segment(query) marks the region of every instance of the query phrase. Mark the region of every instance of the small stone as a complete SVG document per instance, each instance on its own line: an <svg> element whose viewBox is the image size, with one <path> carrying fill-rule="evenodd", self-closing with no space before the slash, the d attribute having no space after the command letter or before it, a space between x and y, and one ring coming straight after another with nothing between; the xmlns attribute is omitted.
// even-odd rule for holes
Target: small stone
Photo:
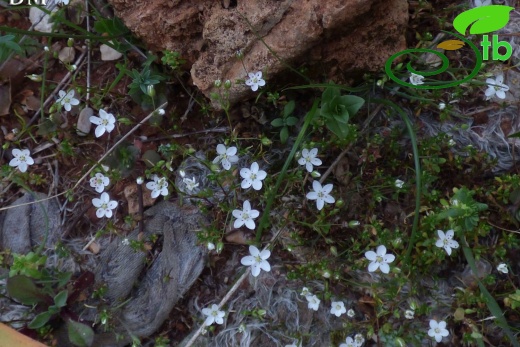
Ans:
<svg viewBox="0 0 520 347"><path fill-rule="evenodd" d="M128 214L134 214L139 212L138 198L137 193L137 183L132 184L128 185L124 188L124 195L127 201L128 207ZM151 191L143 186L143 207L148 207L153 205L156 200L151 197Z"/></svg>
<svg viewBox="0 0 520 347"><path fill-rule="evenodd" d="M226 241L232 243L238 244L245 245L249 244L252 239L253 239L249 233L246 233L240 230L238 230L230 233L225 237Z"/></svg>
<svg viewBox="0 0 520 347"><path fill-rule="evenodd" d="M492 273L492 268L491 264L487 261L481 259L475 261L476 268L478 272L478 276L479 280L481 280ZM469 265L467 265L462 273L460 277L462 281L467 287L474 286L477 284L475 276Z"/></svg>
<svg viewBox="0 0 520 347"><path fill-rule="evenodd" d="M98 254L100 251L100 244L95 241L94 241L90 243L88 249L94 254Z"/></svg>
<svg viewBox="0 0 520 347"><path fill-rule="evenodd" d="M119 59L123 56L122 55L121 53L105 44L100 45L101 59L103 61L111 61Z"/></svg>
<svg viewBox="0 0 520 347"><path fill-rule="evenodd" d="M87 107L80 112L77 123L77 134L80 136L86 136L90 132L92 124L90 121L90 117L94 115L94 111L91 108Z"/></svg>
<svg viewBox="0 0 520 347"><path fill-rule="evenodd" d="M74 61L75 55L75 49L72 47L65 47L61 49L58 55L59 60L66 64L71 63Z"/></svg>
<svg viewBox="0 0 520 347"><path fill-rule="evenodd" d="M35 24L34 30L42 32L51 33L52 31L53 23L50 22L50 16L35 6L31 6L29 14L29 19L34 26ZM56 10L51 11L55 12Z"/></svg>

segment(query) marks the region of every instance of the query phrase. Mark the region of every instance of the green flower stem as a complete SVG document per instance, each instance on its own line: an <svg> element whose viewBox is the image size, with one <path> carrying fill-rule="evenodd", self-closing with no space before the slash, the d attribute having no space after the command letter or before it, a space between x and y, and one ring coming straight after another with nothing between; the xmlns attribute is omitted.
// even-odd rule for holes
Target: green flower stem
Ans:
<svg viewBox="0 0 520 347"><path fill-rule="evenodd" d="M289 155L279 175L274 188L270 191L267 199L267 203L259 223L256 234L256 242L259 244L261 240L262 232L265 227L269 225L268 220L270 213L271 207L276 197L281 184L294 157L303 140L305 134L308 128L317 112L319 100L315 100L311 109L307 114L302 129L301 129Z"/></svg>

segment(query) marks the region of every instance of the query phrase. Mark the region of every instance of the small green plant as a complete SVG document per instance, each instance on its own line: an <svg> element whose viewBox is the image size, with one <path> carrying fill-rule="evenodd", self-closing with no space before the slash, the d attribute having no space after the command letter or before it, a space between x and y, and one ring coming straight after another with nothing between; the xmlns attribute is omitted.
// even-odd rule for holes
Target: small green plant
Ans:
<svg viewBox="0 0 520 347"><path fill-rule="evenodd" d="M288 127L293 126L298 122L298 118L291 116L295 108L295 103L293 99L285 105L283 110L282 117L274 119L271 123L272 126L281 128L280 131L280 139L283 145L286 143L289 135Z"/></svg>
<svg viewBox="0 0 520 347"><path fill-rule="evenodd" d="M161 58L161 62L172 70L174 71L184 64L185 64L185 60L181 59L180 54L180 53L167 50L163 50L163 57Z"/></svg>
<svg viewBox="0 0 520 347"><path fill-rule="evenodd" d="M335 134L340 139L346 139L349 134L349 129L348 124L351 117L355 115L364 104L364 99L360 97L352 95L346 95L342 96L340 90L335 87L327 87L322 95L319 115L329 130Z"/></svg>

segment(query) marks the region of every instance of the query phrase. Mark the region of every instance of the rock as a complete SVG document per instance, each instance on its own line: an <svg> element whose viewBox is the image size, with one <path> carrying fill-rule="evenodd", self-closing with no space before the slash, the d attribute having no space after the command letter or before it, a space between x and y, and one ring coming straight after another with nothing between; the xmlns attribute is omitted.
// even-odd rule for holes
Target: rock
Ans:
<svg viewBox="0 0 520 347"><path fill-rule="evenodd" d="M248 0L238 1L236 6L223 6L221 1L205 0L191 2L151 0L144 8L140 2L124 0L109 0L118 15L131 30L153 49L158 50L166 49L179 52L191 67L192 82L208 97L213 90L216 79L233 81L246 79L247 72L263 71L267 83L275 76L287 70L286 63L294 66L303 63L316 69L319 76L337 77L379 70L391 55L406 48L404 33L408 20L408 5L406 0L310 0L306 1L276 0ZM252 90L244 84L237 84L230 89L230 100L231 104L252 96ZM236 53L239 49L243 54L243 61L237 60Z"/></svg>
<svg viewBox="0 0 520 347"><path fill-rule="evenodd" d="M86 107L80 112L77 123L76 131L79 136L86 136L90 132L92 124L90 121L90 117L94 115L94 113L92 109L88 107Z"/></svg>
<svg viewBox="0 0 520 347"><path fill-rule="evenodd" d="M121 53L105 44L100 45L101 59L103 61L111 61L116 60L122 57L122 53Z"/></svg>
<svg viewBox="0 0 520 347"><path fill-rule="evenodd" d="M50 16L35 6L31 6L29 13L29 19L34 26L35 24L34 30L42 32L51 33L52 31L53 23L49 21L51 20ZM55 8L51 13L57 12Z"/></svg>
<svg viewBox="0 0 520 347"><path fill-rule="evenodd" d="M485 260L481 259L475 261L476 268L478 272L478 279L481 280L487 276L491 274L492 268L491 264ZM476 277L468 264L464 270L461 274L460 278L463 283L468 287L472 286L476 286L477 282L476 281Z"/></svg>
<svg viewBox="0 0 520 347"><path fill-rule="evenodd" d="M128 185L124 189L124 195L127 201L128 207L128 214L134 214L139 212L138 198L137 193L137 183L133 183ZM151 197L151 191L145 187L144 183L142 186L143 196L143 207L147 207L152 206L157 199Z"/></svg>
<svg viewBox="0 0 520 347"><path fill-rule="evenodd" d="M58 55L58 59L62 62L66 64L69 64L73 62L75 57L75 49L72 47L63 47L60 51Z"/></svg>
<svg viewBox="0 0 520 347"><path fill-rule="evenodd" d="M60 210L58 204L54 199L46 200L36 203L34 201L47 199L47 195L40 193L26 193L25 195L13 202L8 210L0 214L0 249L10 249L13 253L26 254L42 243L46 238L46 247L51 248L55 245L61 232L60 219ZM18 205L22 206L14 207Z"/></svg>

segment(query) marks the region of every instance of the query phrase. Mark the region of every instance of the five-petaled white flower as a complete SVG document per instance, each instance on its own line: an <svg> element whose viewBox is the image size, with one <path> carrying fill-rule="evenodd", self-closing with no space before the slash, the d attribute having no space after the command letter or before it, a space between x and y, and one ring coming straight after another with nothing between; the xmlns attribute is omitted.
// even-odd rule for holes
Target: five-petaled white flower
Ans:
<svg viewBox="0 0 520 347"><path fill-rule="evenodd" d="M413 73L412 72L409 78L411 84L415 85L419 85L424 84L424 80L423 82L424 76Z"/></svg>
<svg viewBox="0 0 520 347"><path fill-rule="evenodd" d="M375 272L379 268L383 273L388 274L390 269L388 264L393 262L395 260L395 256L391 254L386 254L387 250L383 244L377 247L376 252L372 251L367 251L364 256L371 262L368 267L368 272Z"/></svg>
<svg viewBox="0 0 520 347"><path fill-rule="evenodd" d="M303 287L302 289L302 293L301 291L300 295L307 297L305 296L312 295L310 291L309 291L307 287Z"/></svg>
<svg viewBox="0 0 520 347"><path fill-rule="evenodd" d="M488 88L485 92L486 100L488 100L494 95L501 99L505 99L506 95L505 92L509 91L509 86L503 83L505 77L501 74L494 79L490 78L486 79L486 82L488 86Z"/></svg>
<svg viewBox="0 0 520 347"><path fill-rule="evenodd" d="M256 277L260 274L260 270L265 270L263 271L269 272L271 269L269 262L266 260L270 257L271 253L267 248L260 252L258 248L254 246L249 246L250 255L246 256L241 259L241 264L245 266L251 266L251 272L254 277Z"/></svg>
<svg viewBox="0 0 520 347"><path fill-rule="evenodd" d="M101 173L96 173L95 176L90 179L90 186L94 188L95 188L96 192L100 193L103 192L104 188L109 185L110 181L108 177L106 177Z"/></svg>
<svg viewBox="0 0 520 347"><path fill-rule="evenodd" d="M191 191L200 185L197 183L195 177L191 178L193 179L185 178L183 178L183 183L185 183L186 187L189 191Z"/></svg>
<svg viewBox="0 0 520 347"><path fill-rule="evenodd" d="M338 347L357 347L357 346L352 338L353 337L347 337L345 343L340 344L340 346Z"/></svg>
<svg viewBox="0 0 520 347"><path fill-rule="evenodd" d="M314 311L318 311L321 300L315 295L307 295L306 298L308 302L308 307L309 309L313 309Z"/></svg>
<svg viewBox="0 0 520 347"><path fill-rule="evenodd" d="M213 160L213 164L217 164L217 163L221 162L222 166L225 170L229 170L231 168L231 164L237 162L238 162L239 158L236 154L237 152L237 148L233 146L233 147L226 148L226 146L222 144L218 144L220 145L217 145L217 152L218 156Z"/></svg>
<svg viewBox="0 0 520 347"><path fill-rule="evenodd" d="M252 91L257 91L259 87L264 86L265 82L262 78L262 73L263 72L259 71L255 73L248 73L248 77L250 77L246 80L245 84L251 87Z"/></svg>
<svg viewBox="0 0 520 347"><path fill-rule="evenodd" d="M508 268L506 264L504 263L502 263L497 266L497 271L501 272L505 274L509 273L508 272Z"/></svg>
<svg viewBox="0 0 520 347"><path fill-rule="evenodd" d="M113 114L107 112L100 108L99 113L99 117L93 116L89 117L90 122L96 125L95 134L96 137L100 137L106 132L110 133L114 129L116 120Z"/></svg>
<svg viewBox="0 0 520 347"><path fill-rule="evenodd" d="M397 179L396 179L394 183L395 187L399 189L401 189L403 187L404 183L404 181Z"/></svg>
<svg viewBox="0 0 520 347"><path fill-rule="evenodd" d="M405 318L408 319L413 319L414 317L415 311L410 309L406 309L408 310L405 310Z"/></svg>
<svg viewBox="0 0 520 347"><path fill-rule="evenodd" d="M111 218L113 213L112 214L112 210L116 208L118 204L115 200L110 200L109 194L105 192L101 194L100 198L96 198L92 199L92 204L97 208L96 212L96 216L99 218L106 216L107 218Z"/></svg>
<svg viewBox="0 0 520 347"><path fill-rule="evenodd" d="M453 248L455 249L459 247L459 246L458 242L452 239L454 235L454 231L452 230L448 230L445 235L445 233L441 230L437 230L437 231L439 238L436 242L436 246L442 248L444 248L448 255L451 255L452 251L451 249Z"/></svg>
<svg viewBox="0 0 520 347"><path fill-rule="evenodd" d="M26 172L28 167L28 165L30 165L34 164L34 160L33 159L30 155L30 151L27 149L19 150L21 149L13 149L11 154L15 157L9 162L9 166L16 167L22 172Z"/></svg>
<svg viewBox="0 0 520 347"><path fill-rule="evenodd" d="M357 333L354 338L354 340L356 347L361 347L365 341L365 339L362 334L358 333Z"/></svg>
<svg viewBox="0 0 520 347"><path fill-rule="evenodd" d="M449 334L448 330L446 328L446 322L444 321L437 322L437 321L432 319L429 324L430 326L428 333L429 336L434 338L437 342L441 342L441 341L443 337L447 337Z"/></svg>
<svg viewBox="0 0 520 347"><path fill-rule="evenodd" d="M260 190L262 187L262 180L266 178L267 174L264 170L259 170L259 163L253 162L250 169L248 168L243 168L240 170L240 174L243 179L241 183L241 188L246 189L252 186L254 190Z"/></svg>
<svg viewBox="0 0 520 347"><path fill-rule="evenodd" d="M324 207L324 203L334 203L335 199L330 194L333 188L333 184L328 184L322 187L319 181L313 180L313 190L306 195L307 199L312 200L316 200L316 205L318 210L320 210Z"/></svg>
<svg viewBox="0 0 520 347"><path fill-rule="evenodd" d="M223 317L225 316L225 312L218 309L218 305L214 304L209 308L204 308L202 309L202 313L207 316L207 317L204 323L206 326L210 326L214 323L221 324L223 324Z"/></svg>
<svg viewBox="0 0 520 347"><path fill-rule="evenodd" d="M347 312L347 316L351 318L353 318L355 315L355 311L353 309L349 309Z"/></svg>
<svg viewBox="0 0 520 347"><path fill-rule="evenodd" d="M322 161L318 158L316 157L318 153L318 148L314 148L309 151L308 149L303 149L301 158L298 159L298 163L305 166L307 171L312 174L313 169L313 165L318 166L322 164Z"/></svg>
<svg viewBox="0 0 520 347"><path fill-rule="evenodd" d="M234 228L239 228L245 224L246 227L251 230L254 230L256 226L253 219L257 218L259 215L259 210L252 210L249 200L245 200L243 204L243 210L239 210L237 209L232 212L232 214L236 219L234 223Z"/></svg>
<svg viewBox="0 0 520 347"><path fill-rule="evenodd" d="M331 310L330 312L338 317L340 317L344 312L345 314L346 310L344 303L341 301L337 301L339 302L332 302L331 305Z"/></svg>
<svg viewBox="0 0 520 347"><path fill-rule="evenodd" d="M152 191L151 196L152 198L156 198L160 195L164 196L168 195L168 182L166 178L164 177L160 178L156 175L154 175L153 178L154 182L149 182L146 184L146 188Z"/></svg>
<svg viewBox="0 0 520 347"><path fill-rule="evenodd" d="M70 111L72 106L78 105L79 104L79 100L74 98L75 90L70 90L67 94L65 91L61 90L59 92L59 97L60 97L57 102L58 102L62 105L63 105L66 111Z"/></svg>

